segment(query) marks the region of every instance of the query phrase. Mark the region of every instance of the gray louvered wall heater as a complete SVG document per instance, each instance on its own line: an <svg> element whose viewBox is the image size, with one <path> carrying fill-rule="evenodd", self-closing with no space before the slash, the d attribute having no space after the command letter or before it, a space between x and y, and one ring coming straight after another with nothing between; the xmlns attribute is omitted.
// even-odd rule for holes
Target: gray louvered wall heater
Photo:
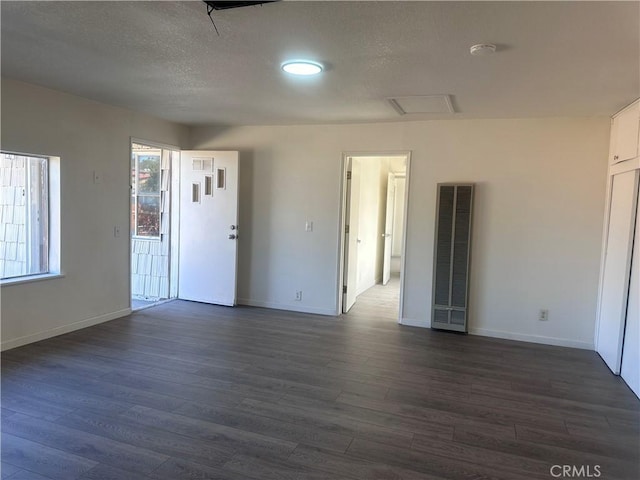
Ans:
<svg viewBox="0 0 640 480"><path fill-rule="evenodd" d="M469 273L471 245L471 232L473 205L474 184L462 184L442 183L438 185L437 203L434 266L432 328L463 332L467 332L468 310Z"/></svg>

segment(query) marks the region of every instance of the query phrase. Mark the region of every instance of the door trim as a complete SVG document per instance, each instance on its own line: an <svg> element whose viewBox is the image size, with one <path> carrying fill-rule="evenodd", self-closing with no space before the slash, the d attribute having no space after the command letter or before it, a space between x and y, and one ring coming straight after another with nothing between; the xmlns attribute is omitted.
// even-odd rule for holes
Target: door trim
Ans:
<svg viewBox="0 0 640 480"><path fill-rule="evenodd" d="M336 281L335 316L342 315L343 299L344 258L345 242L346 206L347 202L346 191L346 182L348 161L348 157L397 157L404 156L406 160L406 166L405 201L403 215L404 233L401 252L401 267L399 300L398 323L402 325L404 316L404 291L406 272L406 265L407 235L409 228L408 219L410 186L411 154L410 150L390 151L344 151L342 154L339 186L341 199L338 220L338 236L337 243L338 247L337 258Z"/></svg>

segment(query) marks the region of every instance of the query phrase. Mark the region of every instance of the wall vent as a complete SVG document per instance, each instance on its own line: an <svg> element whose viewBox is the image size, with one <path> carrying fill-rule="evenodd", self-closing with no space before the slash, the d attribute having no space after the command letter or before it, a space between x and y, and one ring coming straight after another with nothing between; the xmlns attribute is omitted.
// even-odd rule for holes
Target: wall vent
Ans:
<svg viewBox="0 0 640 480"><path fill-rule="evenodd" d="M474 184L438 184L434 264L432 323L430 327L440 329L467 332L467 322L470 254L471 250L471 233Z"/></svg>

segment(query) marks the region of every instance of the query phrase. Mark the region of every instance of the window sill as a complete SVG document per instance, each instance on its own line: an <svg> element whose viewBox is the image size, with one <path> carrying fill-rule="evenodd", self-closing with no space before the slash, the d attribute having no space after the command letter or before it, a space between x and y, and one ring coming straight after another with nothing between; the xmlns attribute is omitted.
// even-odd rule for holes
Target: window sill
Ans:
<svg viewBox="0 0 640 480"><path fill-rule="evenodd" d="M33 275L11 278L0 280L0 286L7 286L36 282L52 279L65 277L65 275L61 273L47 273L45 274Z"/></svg>

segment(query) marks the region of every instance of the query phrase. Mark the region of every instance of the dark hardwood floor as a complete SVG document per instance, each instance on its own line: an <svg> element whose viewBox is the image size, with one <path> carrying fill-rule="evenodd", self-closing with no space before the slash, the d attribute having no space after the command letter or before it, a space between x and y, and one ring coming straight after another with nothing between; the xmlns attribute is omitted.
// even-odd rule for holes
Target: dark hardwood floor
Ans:
<svg viewBox="0 0 640 480"><path fill-rule="evenodd" d="M21 480L147 480L224 479L228 480L421 479L550 479L552 465L571 465L604 479L639 479L640 403L619 377L612 376L595 352L507 341L398 326L386 310L362 301L349 315L333 318L253 308L228 308L178 301L141 311L131 316L2 353L2 479Z"/></svg>

